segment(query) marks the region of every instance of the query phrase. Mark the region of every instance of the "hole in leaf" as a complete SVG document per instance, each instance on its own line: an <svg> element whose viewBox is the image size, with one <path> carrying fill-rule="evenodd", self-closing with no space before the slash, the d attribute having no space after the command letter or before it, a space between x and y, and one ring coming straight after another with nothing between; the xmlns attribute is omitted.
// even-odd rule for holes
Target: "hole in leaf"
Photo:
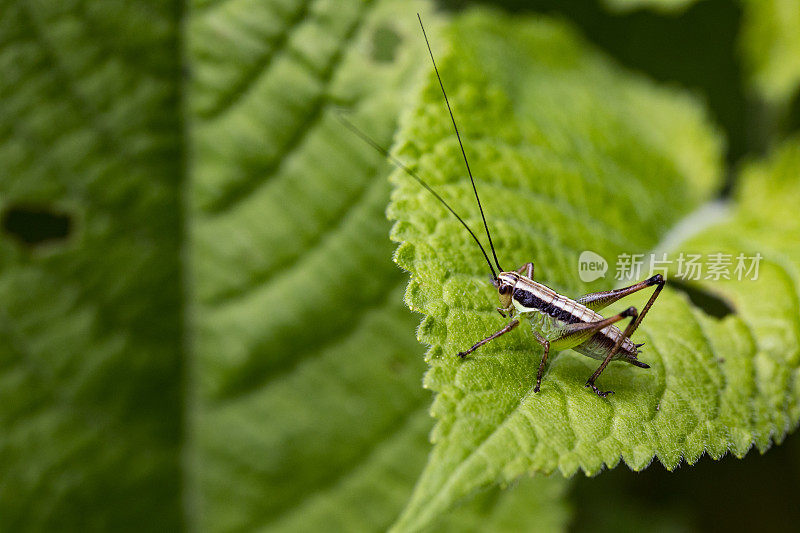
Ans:
<svg viewBox="0 0 800 533"><path fill-rule="evenodd" d="M382 25L375 30L372 37L372 57L375 61L382 62L390 62L394 60L398 46L401 42L401 38L394 29L387 25Z"/></svg>
<svg viewBox="0 0 800 533"><path fill-rule="evenodd" d="M720 319L736 312L735 308L727 300L708 291L694 284L676 280L669 280L668 283L671 287L680 291L686 294L692 303L692 304L701 309L709 315Z"/></svg>
<svg viewBox="0 0 800 533"><path fill-rule="evenodd" d="M2 227L4 231L26 245L35 246L47 243L52 243L64 240L69 236L72 229L72 218L67 214L59 212L45 206L17 205L8 207L2 214Z"/></svg>

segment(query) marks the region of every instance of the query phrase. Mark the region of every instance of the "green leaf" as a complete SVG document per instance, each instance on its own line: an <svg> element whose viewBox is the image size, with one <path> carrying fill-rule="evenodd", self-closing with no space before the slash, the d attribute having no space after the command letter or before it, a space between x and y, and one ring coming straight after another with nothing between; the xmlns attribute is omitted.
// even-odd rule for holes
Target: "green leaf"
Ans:
<svg viewBox="0 0 800 533"><path fill-rule="evenodd" d="M406 90L427 58L413 9L430 10L426 2L245 2L193 3L185 27L178 4L4 2L0 48L4 75L0 83L0 181L0 359L0 530L106 531L271 529L278 530L384 530L399 512L423 466L429 447L428 394L418 385L424 367L413 332L416 320L402 304L403 275L392 262L385 208L389 195L388 164L334 120L333 108L344 107L354 121L388 146ZM490 493L462 512L478 523L511 518L531 493L529 489L507 494ZM550 507L524 517L557 526L564 523L563 481L533 485ZM187 55L182 60L178 28L185 28ZM437 34L437 17L426 17L432 35ZM184 67L193 75L185 92Z"/></svg>
<svg viewBox="0 0 800 533"><path fill-rule="evenodd" d="M475 489L510 482L525 473L594 473L623 461L635 470L644 469L655 457L671 470L683 460L693 464L704 452L717 459L729 451L741 458L755 442L762 451L797 424L797 277L796 232L775 232L775 226L786 214L794 198L797 186L786 177L781 191L764 182L749 188L734 220L697 242L702 252L770 253L759 280L708 285L734 303L736 314L719 321L694 308L684 296L667 287L634 338L647 344L642 359L653 367L648 371L613 362L599 380L617 394L601 400L582 386L598 363L568 351L550 362L539 394L531 392L542 350L524 327L489 344L462 363L454 354L506 324L494 309L497 301L480 252L461 228L431 196L398 171L390 214L396 221L392 237L400 243L395 260L412 274L405 298L410 307L425 314L418 336L430 346L425 386L436 392L434 451L396 530L418 530ZM451 49L440 58L440 67L465 142L502 264L509 269L533 259L538 280L571 297L611 286L613 279L581 284L575 268L581 250L593 250L608 259L623 253L642 253L654 248L669 228L708 195L718 181L720 144L696 103L682 95L646 84L600 57L563 25L537 19L511 19L481 10L457 21L450 36ZM435 77L429 75L416 107L406 114L395 152L434 184L475 229L481 226ZM758 226L762 233L737 241L740 227ZM649 293L622 302L641 308ZM782 217L764 218L770 208ZM788 174L792 164L777 165Z"/></svg>
<svg viewBox="0 0 800 533"><path fill-rule="evenodd" d="M423 52L414 18L399 1L333 3L276 1L256 4L228 2L194 10L190 25L190 55L196 74L191 93L193 153L191 211L195 328L191 447L196 527L205 530L340 531L385 529L399 512L424 462L429 424L423 411L428 398L418 385L422 370L419 345L413 340L414 319L402 305L402 274L392 262L384 210L388 198L387 163L336 119L338 108L382 144L389 145L403 96L413 84ZM425 9L426 3L418 2L410 8Z"/></svg>
<svg viewBox="0 0 800 533"><path fill-rule="evenodd" d="M766 101L773 104L787 104L796 93L800 84L800 4L794 0L742 0L743 8L743 21L740 42L741 52L753 86Z"/></svg>
<svg viewBox="0 0 800 533"><path fill-rule="evenodd" d="M140 530L156 524L169 531L181 527L180 488L182 324L181 225L180 65L175 2L95 3L3 1L0 28L0 170L0 205L4 229L0 238L0 521L3 531L38 530Z"/></svg>
<svg viewBox="0 0 800 533"><path fill-rule="evenodd" d="M738 434L739 443L734 443L733 452L741 457L753 441L762 453L769 448L771 441L782 442L786 434L796 428L800 417L800 389L797 384L798 367L800 363L800 319L798 315L800 255L800 226L796 214L800 191L797 174L800 163L800 139L795 138L786 142L764 162L747 166L741 173L736 212L730 221L706 230L682 245L682 249L737 255L741 253L763 255L755 281L739 281L734 277L717 281L702 280L700 286L721 295L735 307L738 317L718 323L711 321L714 347L719 345L727 387L722 396L730 414L727 424L732 434ZM754 345L741 356L729 359L722 349L735 348L733 331L739 332L744 347L748 338Z"/></svg>
<svg viewBox="0 0 800 533"><path fill-rule="evenodd" d="M564 531L570 515L570 509L566 502L567 480L553 478L535 477L521 480L512 487L494 487L479 494L462 506L443 516L426 530L459 532L472 531L478 532L489 531L535 531L545 533L549 532Z"/></svg>
<svg viewBox="0 0 800 533"><path fill-rule="evenodd" d="M196 114L190 125L193 137L192 209L192 277L195 282L195 348L191 474L198 527L203 530L338 531L380 531L391 525L407 499L429 451L429 394L419 386L424 365L414 333L416 321L402 303L404 275L392 262L385 208L389 198L388 163L335 119L338 109L385 147L390 144L399 111L427 58L415 11L430 12L428 3L389 0L371 3L266 3L242 12L238 3L228 3L196 11L191 22L191 54L197 73L189 101ZM479 499L482 505L453 515L458 522L511 519L531 489ZM565 483L536 483L552 506L524 517L563 526L566 513L558 502ZM439 24L435 15L425 16L428 31L435 36Z"/></svg>

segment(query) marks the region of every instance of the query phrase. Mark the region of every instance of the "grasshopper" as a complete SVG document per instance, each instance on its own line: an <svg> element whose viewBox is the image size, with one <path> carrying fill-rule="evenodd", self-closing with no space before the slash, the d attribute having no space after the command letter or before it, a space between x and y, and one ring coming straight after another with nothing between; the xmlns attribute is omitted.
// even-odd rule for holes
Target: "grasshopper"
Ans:
<svg viewBox="0 0 800 533"><path fill-rule="evenodd" d="M599 367L588 379L585 386L604 398L614 391L600 391L595 382L611 360L621 360L641 368L650 368L648 364L638 360L641 344L634 344L630 339L666 284L663 276L658 274L640 282L624 288L587 294L575 300L560 294L545 285L534 280L534 264L530 262L513 271L505 271L499 263L474 179L453 113L419 13L420 25L471 183L494 261L493 265L482 243L468 225L445 200L412 170L343 117L338 117L348 128L414 179L437 199L464 227L480 249L490 269L492 283L498 291L501 306L496 309L503 317L512 319L505 327L477 342L468 349L456 354L463 359L480 347L515 329L524 318L529 322L538 342L543 348L543 355L538 370L534 392L539 392L544 371L550 352L571 349L586 356L602 361ZM605 319L598 311L629 295L652 286L656 288L640 314L634 306ZM631 319L624 331L613 325L627 318Z"/></svg>

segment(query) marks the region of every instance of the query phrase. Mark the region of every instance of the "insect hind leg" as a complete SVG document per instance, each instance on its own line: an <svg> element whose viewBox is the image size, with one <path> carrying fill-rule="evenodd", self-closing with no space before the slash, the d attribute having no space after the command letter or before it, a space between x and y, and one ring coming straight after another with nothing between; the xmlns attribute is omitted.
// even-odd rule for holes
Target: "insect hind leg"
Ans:
<svg viewBox="0 0 800 533"><path fill-rule="evenodd" d="M636 313L636 309L632 307L625 311L631 312L632 319L622 335L617 340L612 349L598 368L587 381L586 387L591 389L601 397L605 397L614 391L600 391L595 384L596 380L614 356L618 353L622 343L633 334L659 295L665 284L665 280L661 274L657 274L649 279L632 286L614 291L609 291L605 293L596 293L585 296L578 301L589 307L596 305L604 306L625 296L648 286L657 285L654 291L641 313ZM648 364L628 359L628 362L642 368L649 368Z"/></svg>
<svg viewBox="0 0 800 533"><path fill-rule="evenodd" d="M531 262L526 263L515 271L520 274L524 274L527 278L532 280L534 275L534 264Z"/></svg>
<svg viewBox="0 0 800 533"><path fill-rule="evenodd" d="M595 311L599 311L609 305L614 303L622 298L652 286L657 285L656 294L663 288L665 281L661 274L656 274L650 278L630 286L614 290L591 293L585 295L577 300L577 302ZM643 316L647 311L642 311Z"/></svg>
<svg viewBox="0 0 800 533"><path fill-rule="evenodd" d="M542 358L538 369L537 376L537 382L534 390L535 394L539 392L544 369L546 363L548 358L550 347L550 342L539 334L540 333L534 331L537 341L543 346L544 350Z"/></svg>
<svg viewBox="0 0 800 533"><path fill-rule="evenodd" d="M562 335L550 341L545 338L534 330L537 340L544 348L544 353L540 363L537 378L537 382L534 392L539 392L544 368L548 358L549 353L551 346L555 350L565 349L576 346L590 337L595 333L622 320L628 316L626 313L622 313L594 322L583 322L571 324L566 327Z"/></svg>
<svg viewBox="0 0 800 533"><path fill-rule="evenodd" d="M595 384L596 380L608 364L618 352L625 339L630 337L638 324L640 316L635 307L630 307L618 315L620 318L631 317L631 319L623 334L619 336L611 350L598 368L587 381L585 386L592 389L597 395L603 398L614 392L610 390L606 391L601 391Z"/></svg>

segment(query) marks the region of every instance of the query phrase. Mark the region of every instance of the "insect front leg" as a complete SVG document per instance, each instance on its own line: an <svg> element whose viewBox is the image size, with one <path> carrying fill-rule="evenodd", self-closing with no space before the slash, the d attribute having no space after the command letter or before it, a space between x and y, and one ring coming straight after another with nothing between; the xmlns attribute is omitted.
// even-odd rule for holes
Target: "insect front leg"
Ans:
<svg viewBox="0 0 800 533"><path fill-rule="evenodd" d="M519 320L514 319L506 326L500 330L486 338L480 341L479 341L466 351L460 352L457 355L463 359L478 348L483 345L512 330L519 325Z"/></svg>
<svg viewBox="0 0 800 533"><path fill-rule="evenodd" d="M506 307L497 307L496 309L500 315L504 318L508 316L513 317L515 313L515 309L513 303L508 303L510 304Z"/></svg>

